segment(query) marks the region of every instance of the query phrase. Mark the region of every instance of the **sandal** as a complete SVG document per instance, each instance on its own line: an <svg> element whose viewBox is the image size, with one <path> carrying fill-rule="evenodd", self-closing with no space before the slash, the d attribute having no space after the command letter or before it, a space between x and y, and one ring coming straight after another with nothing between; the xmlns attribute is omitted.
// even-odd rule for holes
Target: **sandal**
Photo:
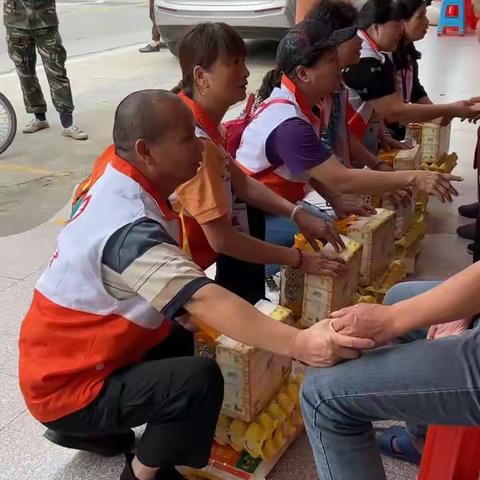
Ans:
<svg viewBox="0 0 480 480"><path fill-rule="evenodd" d="M418 465L420 465L421 459L421 454L414 445L406 429L400 426L394 426L384 430L377 438L377 441L381 454L395 459ZM401 452L397 452L393 447L394 440L397 448Z"/></svg>

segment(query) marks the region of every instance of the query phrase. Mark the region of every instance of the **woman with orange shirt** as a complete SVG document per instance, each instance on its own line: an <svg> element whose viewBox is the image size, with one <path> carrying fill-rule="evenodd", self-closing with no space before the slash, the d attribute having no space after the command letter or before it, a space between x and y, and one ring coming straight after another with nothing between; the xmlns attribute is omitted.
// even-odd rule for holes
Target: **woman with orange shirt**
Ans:
<svg viewBox="0 0 480 480"><path fill-rule="evenodd" d="M246 48L243 40L230 26L220 23L205 23L194 27L179 44L178 54L182 71L182 80L174 90L193 111L197 125L197 133L204 145L204 161L195 178L178 188L175 196L179 203L186 241L185 249L190 251L192 258L204 269L217 262L217 282L253 303L264 297L264 264L279 264L303 267L303 271L318 273L325 270L338 274L343 273L345 268L341 260L321 254L303 254L297 250L273 245L256 238L264 238L264 221L262 211L292 218L309 239L321 238L331 242L338 249L344 245L328 223L312 215L276 194L256 180L247 176L235 163L225 150L220 124L228 109L233 105L245 99L249 73L245 64Z"/></svg>

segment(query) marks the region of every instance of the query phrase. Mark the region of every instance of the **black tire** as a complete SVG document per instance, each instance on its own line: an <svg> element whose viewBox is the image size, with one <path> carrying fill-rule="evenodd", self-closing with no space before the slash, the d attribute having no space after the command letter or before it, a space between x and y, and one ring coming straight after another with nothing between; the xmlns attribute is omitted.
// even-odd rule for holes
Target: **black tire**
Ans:
<svg viewBox="0 0 480 480"><path fill-rule="evenodd" d="M16 134L17 128L17 119L15 111L12 105L5 95L0 92L0 110L5 110L8 120L8 132L2 143L0 138L0 155L10 146L14 139Z"/></svg>
<svg viewBox="0 0 480 480"><path fill-rule="evenodd" d="M166 43L166 45L170 52L175 56L177 56L178 41L172 40L167 40Z"/></svg>

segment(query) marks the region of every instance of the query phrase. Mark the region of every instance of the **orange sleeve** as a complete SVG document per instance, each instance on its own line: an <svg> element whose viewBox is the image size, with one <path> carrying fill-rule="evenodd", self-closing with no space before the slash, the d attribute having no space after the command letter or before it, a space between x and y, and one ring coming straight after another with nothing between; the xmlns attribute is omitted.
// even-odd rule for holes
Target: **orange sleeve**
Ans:
<svg viewBox="0 0 480 480"><path fill-rule="evenodd" d="M200 224L204 224L229 214L229 206L232 200L226 195L232 195L227 190L225 184L224 158L213 141L201 139L204 145L203 160L202 164L194 178L177 188L176 195L183 208Z"/></svg>

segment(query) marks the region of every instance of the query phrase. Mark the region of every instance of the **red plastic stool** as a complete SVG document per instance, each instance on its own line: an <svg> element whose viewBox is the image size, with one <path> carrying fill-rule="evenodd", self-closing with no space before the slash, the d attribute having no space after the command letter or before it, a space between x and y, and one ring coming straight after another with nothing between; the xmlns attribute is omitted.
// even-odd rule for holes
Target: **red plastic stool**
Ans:
<svg viewBox="0 0 480 480"><path fill-rule="evenodd" d="M423 453L418 480L478 480L480 471L480 428L476 427L470 428L463 427L431 426L428 431L425 449Z"/></svg>
<svg viewBox="0 0 480 480"><path fill-rule="evenodd" d="M470 30L475 30L477 21L477 19L474 13L473 7L472 0L465 0L466 25L467 31Z"/></svg>

